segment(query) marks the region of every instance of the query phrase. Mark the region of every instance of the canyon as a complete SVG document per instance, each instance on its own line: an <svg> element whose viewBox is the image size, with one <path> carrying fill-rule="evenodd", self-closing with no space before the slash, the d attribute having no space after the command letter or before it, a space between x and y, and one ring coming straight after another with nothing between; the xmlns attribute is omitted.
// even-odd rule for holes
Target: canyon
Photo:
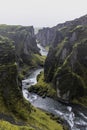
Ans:
<svg viewBox="0 0 87 130"><path fill-rule="evenodd" d="M7 25L0 25L0 124L0 128L5 130L5 126L8 121L8 130L9 128L17 130L23 130L21 129L30 130L54 130L58 129L61 130L65 129L76 130L87 130L87 113L86 115L87 109L87 15L83 16L83 17L57 25L51 28L47 27L48 28L39 29L35 35L33 26ZM36 108L44 109L43 110L53 114L52 116ZM63 115L65 110L65 115L62 120L60 115ZM54 107L54 111L48 108ZM62 107L60 112L59 107ZM58 108L56 110L56 104ZM50 103L51 104L46 107Z"/></svg>

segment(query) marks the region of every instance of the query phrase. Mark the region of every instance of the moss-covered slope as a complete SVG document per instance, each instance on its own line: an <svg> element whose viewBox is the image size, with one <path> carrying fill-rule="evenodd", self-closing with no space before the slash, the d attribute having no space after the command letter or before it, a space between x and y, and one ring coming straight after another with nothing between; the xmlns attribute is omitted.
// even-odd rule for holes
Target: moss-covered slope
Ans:
<svg viewBox="0 0 87 130"><path fill-rule="evenodd" d="M73 27L60 30L60 33L58 32L55 38L53 46L50 50L47 58L45 64L45 80L48 82L53 82L55 85L57 92L58 97L65 100L69 101L73 101L75 99L79 100L79 98L86 96L87 96L87 27L85 26L77 26L73 28L71 28ZM61 35L58 34L60 34L61 32Z"/></svg>
<svg viewBox="0 0 87 130"><path fill-rule="evenodd" d="M0 36L0 51L3 53L0 53L0 100L1 98L0 103L0 112L8 112L6 111L12 112L16 114L20 117L21 113L20 108L23 107L25 102L24 101L22 95L21 89L20 85L21 87L21 82L18 78L18 73L17 66L15 58L15 48L12 43L12 41L7 38ZM30 112L30 109L29 110Z"/></svg>

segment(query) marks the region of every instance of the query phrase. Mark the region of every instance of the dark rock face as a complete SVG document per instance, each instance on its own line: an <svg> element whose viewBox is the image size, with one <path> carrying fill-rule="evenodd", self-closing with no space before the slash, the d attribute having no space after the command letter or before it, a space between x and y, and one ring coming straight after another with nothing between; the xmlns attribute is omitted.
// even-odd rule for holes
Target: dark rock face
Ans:
<svg viewBox="0 0 87 130"><path fill-rule="evenodd" d="M5 38L1 36L0 37L0 42L1 40L0 45L0 65L1 65L5 64L3 65L10 63L14 63L15 61L15 46L13 46L12 41L7 38ZM4 51L3 52L3 50L4 50Z"/></svg>
<svg viewBox="0 0 87 130"><path fill-rule="evenodd" d="M87 27L81 25L75 26L75 24L73 24L72 27L68 27L70 28L63 29L57 32L54 42L49 52L45 63L45 67L44 71L45 79L47 82L53 82L54 85L57 91L57 93L58 97L64 100L72 101L72 100L80 97L87 96L87 58Z"/></svg>
<svg viewBox="0 0 87 130"><path fill-rule="evenodd" d="M13 44L13 41L12 41L8 38L1 36L0 37L0 53L1 51L0 56L0 108L3 108L1 109L3 110L0 109L0 113L4 112L2 113L6 114L9 113L13 114L12 113L18 117L22 119L26 118L26 116L23 116L23 112L19 111L22 110L25 112L27 109L30 113L31 110L30 106L32 105L28 104L27 104L23 98L21 88L21 82L18 76L18 67L16 62L15 47Z"/></svg>
<svg viewBox="0 0 87 130"><path fill-rule="evenodd" d="M34 30L32 26L31 27L15 26L4 25L0 25L0 35L5 36L6 36L15 42L13 42L13 43L15 47L16 51L16 57L18 61L18 63L23 64L21 63L25 63L29 65L31 64L31 62L32 54L35 53L39 53L39 50L37 46L35 37L34 32Z"/></svg>
<svg viewBox="0 0 87 130"><path fill-rule="evenodd" d="M55 35L55 38L52 44L53 47L56 47L58 43L60 43L61 42L63 38L63 34L59 31L57 31Z"/></svg>
<svg viewBox="0 0 87 130"><path fill-rule="evenodd" d="M84 16L79 18L71 21L67 21L67 22L59 24L54 27L50 28L46 28L40 29L36 36L37 39L41 44L43 46L51 45L52 44L54 40L56 35L56 31L65 30L63 29L67 30L65 33L67 32L68 34L68 31L71 29L69 28L74 28L75 26L82 25L87 25L87 15ZM74 37L75 39L75 34L73 34L73 36L71 40L73 40Z"/></svg>
<svg viewBox="0 0 87 130"><path fill-rule="evenodd" d="M1 51L0 56L0 98L2 97L4 104L8 107L10 107L13 103L12 101L15 97L15 100L17 95L19 96L17 97L22 97L22 94L19 87L20 85L20 81L18 79L17 67L15 55L15 47L13 45L12 41L7 38L0 36L0 53Z"/></svg>
<svg viewBox="0 0 87 130"><path fill-rule="evenodd" d="M56 33L55 32L53 29L49 28L42 28L44 29L40 29L36 36L37 40L41 43L41 45L45 47L46 46L52 44L54 38Z"/></svg>

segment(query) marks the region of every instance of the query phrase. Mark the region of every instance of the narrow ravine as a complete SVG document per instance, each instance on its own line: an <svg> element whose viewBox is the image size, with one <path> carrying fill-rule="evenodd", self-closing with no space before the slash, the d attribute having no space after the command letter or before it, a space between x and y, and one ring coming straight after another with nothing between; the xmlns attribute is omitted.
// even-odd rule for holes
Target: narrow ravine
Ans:
<svg viewBox="0 0 87 130"><path fill-rule="evenodd" d="M22 87L23 95L27 101L28 99L29 103L30 101L32 105L36 107L44 110L48 112L50 112L63 119L67 122L70 127L71 130L87 130L87 110L82 108L78 106L74 106L73 104L73 106L69 105L70 106L61 103L52 99L47 97L45 98L43 98L37 95L38 94L30 93L26 89L32 85L36 84L37 82L37 76L41 71L45 71L44 70L43 68L39 68L39 69L34 70L31 75L24 80L22 82ZM45 47L44 49L41 45L38 44L38 46L40 49L40 53L43 55L47 55L47 51L45 51Z"/></svg>
<svg viewBox="0 0 87 130"><path fill-rule="evenodd" d="M37 45L40 50L41 55L46 56L47 56L48 52L46 49L39 44L37 42Z"/></svg>

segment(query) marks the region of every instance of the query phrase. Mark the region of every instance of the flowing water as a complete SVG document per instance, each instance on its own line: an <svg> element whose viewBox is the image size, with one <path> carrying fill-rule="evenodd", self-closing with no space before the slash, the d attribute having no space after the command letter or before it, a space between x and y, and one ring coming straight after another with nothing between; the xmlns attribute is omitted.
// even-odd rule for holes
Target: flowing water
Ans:
<svg viewBox="0 0 87 130"><path fill-rule="evenodd" d="M24 80L22 82L22 89L23 95L27 101L28 99L29 103L30 101L32 105L36 107L44 110L48 112L50 112L63 119L67 122L70 128L70 130L87 130L87 109L77 106L71 105L66 105L52 99L47 97L45 98L43 98L37 95L38 94L30 93L26 89L32 85L36 84L37 82L37 75L42 71L44 71L43 68L39 68L32 72L32 74ZM45 54L47 54L46 52Z"/></svg>
<svg viewBox="0 0 87 130"><path fill-rule="evenodd" d="M40 50L41 55L46 56L47 56L48 52L46 49L39 44L37 42L37 45Z"/></svg>

